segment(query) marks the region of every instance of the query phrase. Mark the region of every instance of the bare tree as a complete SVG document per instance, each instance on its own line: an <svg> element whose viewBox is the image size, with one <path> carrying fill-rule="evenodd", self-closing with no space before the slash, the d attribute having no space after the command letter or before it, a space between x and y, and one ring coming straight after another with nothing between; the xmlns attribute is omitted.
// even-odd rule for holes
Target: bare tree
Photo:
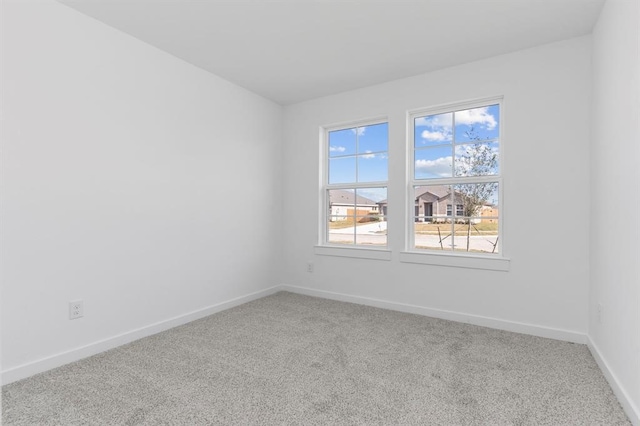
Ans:
<svg viewBox="0 0 640 426"><path fill-rule="evenodd" d="M472 127L466 134L469 139L476 142L457 146L455 156L455 170L456 176L483 176L496 174L498 167L498 153L489 144L480 142L482 141ZM481 214L482 206L487 204L497 190L498 186L498 182L484 182L478 183L458 184L454 186L455 199L460 198L463 205L463 211L464 219L467 224L467 239L466 250L469 251L470 247L470 239L472 222L471 217Z"/></svg>
<svg viewBox="0 0 640 426"><path fill-rule="evenodd" d="M498 167L498 153L489 145L480 141L482 141L472 127L466 134L470 140L476 141L476 143L461 145L456 148L455 165L455 170L456 176L480 176L496 174ZM498 186L497 182L491 182L487 183L459 184L455 185L455 195L460 197L463 205L463 216L468 217L475 216L479 213L482 206L488 203Z"/></svg>

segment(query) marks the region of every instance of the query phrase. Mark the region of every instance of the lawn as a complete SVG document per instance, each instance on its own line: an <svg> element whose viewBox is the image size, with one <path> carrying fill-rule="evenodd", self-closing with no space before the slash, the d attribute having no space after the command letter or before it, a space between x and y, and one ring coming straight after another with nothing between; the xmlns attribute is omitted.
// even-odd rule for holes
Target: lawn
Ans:
<svg viewBox="0 0 640 426"><path fill-rule="evenodd" d="M445 223L435 224L431 223L415 222L415 232L419 234L428 235L438 235L438 228L440 228L440 233L444 236L451 233L451 224ZM490 223L482 222L477 224L472 224L471 231L471 235L498 235L498 223ZM341 229L355 226L359 226L372 223L370 222L354 222L353 218L348 218L350 219L329 222L329 229ZM455 235L466 234L468 225L466 224L455 224Z"/></svg>
<svg viewBox="0 0 640 426"><path fill-rule="evenodd" d="M447 235L451 233L451 224L447 223L438 224L417 222L415 224L415 232L419 234L432 235L438 235L438 230L443 235ZM471 235L498 235L498 224L496 223L481 222L477 224L471 224ZM468 224L454 224L455 235L466 234L468 229Z"/></svg>
<svg viewBox="0 0 640 426"><path fill-rule="evenodd" d="M353 227L355 222L355 227L356 226L359 226L369 224L373 222L371 221L367 221L357 222L356 223L353 218L349 218L346 220L333 221L329 222L329 229L340 229L344 228Z"/></svg>

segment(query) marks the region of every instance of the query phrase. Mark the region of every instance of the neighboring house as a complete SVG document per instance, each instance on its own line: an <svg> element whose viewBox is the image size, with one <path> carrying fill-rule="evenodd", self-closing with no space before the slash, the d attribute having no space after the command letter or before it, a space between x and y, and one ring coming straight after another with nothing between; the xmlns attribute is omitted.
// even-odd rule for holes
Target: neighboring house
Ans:
<svg viewBox="0 0 640 426"><path fill-rule="evenodd" d="M446 185L437 186L431 186L419 187L416 194L414 212L417 221L446 222L448 217L452 217L455 209L456 216L464 216L464 209L462 195L455 192L453 204L451 198L450 187ZM487 203L480 210L477 214L484 217L494 216L498 216L498 207ZM387 208L387 199L378 203L380 211L386 216ZM484 221L492 223L498 220L494 218L488 219L473 219L474 224Z"/></svg>
<svg viewBox="0 0 640 426"><path fill-rule="evenodd" d="M329 201L330 221L345 220L350 216L361 216L378 215L380 211L378 203L370 199L360 196L356 196L354 192L345 190L329 190Z"/></svg>
<svg viewBox="0 0 640 426"><path fill-rule="evenodd" d="M417 192L415 200L415 216L453 216L453 206L451 202L450 191L450 187L443 185L441 186L435 186L421 187ZM463 202L456 196L456 214L462 215ZM416 221L429 221L429 219L417 218Z"/></svg>

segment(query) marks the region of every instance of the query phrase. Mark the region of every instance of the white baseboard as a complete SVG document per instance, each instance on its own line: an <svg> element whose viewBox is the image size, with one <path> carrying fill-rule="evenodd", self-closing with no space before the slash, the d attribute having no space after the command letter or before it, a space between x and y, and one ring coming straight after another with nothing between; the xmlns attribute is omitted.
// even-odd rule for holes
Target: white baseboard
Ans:
<svg viewBox="0 0 640 426"><path fill-rule="evenodd" d="M306 295L376 307L392 310L465 323L497 329L576 343L587 344L587 335L583 333L555 328L546 327L494 318L432 308L365 297L344 294L296 286L282 285L280 289L286 291Z"/></svg>
<svg viewBox="0 0 640 426"><path fill-rule="evenodd" d="M623 409L633 425L640 426L640 409L633 401L625 389L621 386L617 377L610 368L608 364L595 343L588 336L588 347L596 362L603 373Z"/></svg>
<svg viewBox="0 0 640 426"><path fill-rule="evenodd" d="M3 385L20 380L45 371L91 356L128 343L213 314L269 295L281 290L281 286L275 286L270 288L252 293L181 315L130 331L80 347L11 368L1 372L0 381Z"/></svg>

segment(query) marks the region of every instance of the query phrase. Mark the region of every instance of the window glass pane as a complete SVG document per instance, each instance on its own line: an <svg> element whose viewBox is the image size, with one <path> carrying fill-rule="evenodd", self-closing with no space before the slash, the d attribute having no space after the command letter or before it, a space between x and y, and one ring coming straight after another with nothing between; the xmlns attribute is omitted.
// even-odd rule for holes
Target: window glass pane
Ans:
<svg viewBox="0 0 640 426"><path fill-rule="evenodd" d="M355 191L352 189L340 189L336 190L328 190L328 197L329 209L328 214L332 216L353 216L355 208Z"/></svg>
<svg viewBox="0 0 640 426"><path fill-rule="evenodd" d="M358 153L384 152L388 151L388 123L380 123L382 124L371 125L357 128L358 136Z"/></svg>
<svg viewBox="0 0 640 426"><path fill-rule="evenodd" d="M488 106L459 111L455 112L455 141L456 143L494 139L499 137L499 105Z"/></svg>
<svg viewBox="0 0 640 426"><path fill-rule="evenodd" d="M342 183L352 183L356 181L356 157L345 157L343 158L331 158L329 161L329 184Z"/></svg>
<svg viewBox="0 0 640 426"><path fill-rule="evenodd" d="M329 132L329 157L354 154L356 153L356 129L346 129L342 130L334 131Z"/></svg>
<svg viewBox="0 0 640 426"><path fill-rule="evenodd" d="M414 242L415 248L422 249L429 249L443 251L451 251L452 237L452 225L450 220L441 217L439 218L424 218L426 221L419 221L414 224Z"/></svg>
<svg viewBox="0 0 640 426"><path fill-rule="evenodd" d="M499 174L499 145L496 141L489 143L475 143L459 145L455 146L455 172L456 176L472 176L495 175Z"/></svg>
<svg viewBox="0 0 640 426"><path fill-rule="evenodd" d="M378 215L381 217L386 217L388 213L387 192L387 187L381 187L379 188L362 188L357 190L358 202L362 209L366 206L368 206L368 214Z"/></svg>
<svg viewBox="0 0 640 426"><path fill-rule="evenodd" d="M357 156L358 166L358 182L380 182L388 180L388 159L386 153L382 153L374 154L367 154Z"/></svg>
<svg viewBox="0 0 640 426"><path fill-rule="evenodd" d="M364 245L385 246L387 243L387 222L381 216L372 214L365 216L356 216L355 241L357 245Z"/></svg>
<svg viewBox="0 0 640 426"><path fill-rule="evenodd" d="M448 146L441 147L429 148L415 151L415 179L441 178L452 176L452 149Z"/></svg>
<svg viewBox="0 0 640 426"><path fill-rule="evenodd" d="M415 216L433 216L435 217L447 215L447 205L451 205L451 195L452 187L449 185L431 185L429 186L420 186L414 187L414 204Z"/></svg>
<svg viewBox="0 0 640 426"><path fill-rule="evenodd" d="M359 224L377 223L383 221L383 216L386 216L387 212L387 187L381 187L379 188L364 188L356 190L356 209L355 214L359 217L355 220ZM386 223L385 221L384 226L385 236L386 234Z"/></svg>
<svg viewBox="0 0 640 426"><path fill-rule="evenodd" d="M480 217L466 217L456 218L456 222L454 232L455 250L458 251L480 253L491 253L495 254L499 253L498 225L499 226L497 215L494 217L482 216Z"/></svg>
<svg viewBox="0 0 640 426"><path fill-rule="evenodd" d="M334 200L338 200L337 204L331 204L330 210L334 212L344 212L349 211L351 215L332 215L328 216L328 221L327 228L328 236L327 240L329 243L354 245L355 241L355 236L354 229L355 217L353 214L355 205L353 204L355 195L351 191L351 206L348 200L342 202L338 196L339 196L341 192L347 192L349 191L335 190L331 190L332 195Z"/></svg>
<svg viewBox="0 0 640 426"><path fill-rule="evenodd" d="M423 117L419 117L414 120L414 143L416 148L432 145L450 144L452 140L453 113L446 113L444 114L432 115Z"/></svg>
<svg viewBox="0 0 640 426"><path fill-rule="evenodd" d="M387 187L380 187L378 188L361 188L356 190L357 197L357 201L359 205L365 205L373 207L374 210L379 208L379 203L386 203L387 195Z"/></svg>
<svg viewBox="0 0 640 426"><path fill-rule="evenodd" d="M334 244L338 244L351 245L355 244L355 236L354 232L353 223L351 223L350 226L335 228L329 227L328 234L328 242ZM331 222L330 225L337 223L342 223L339 221L335 222Z"/></svg>
<svg viewBox="0 0 640 426"><path fill-rule="evenodd" d="M498 189L498 182L488 182L486 183L475 183L454 185L454 197L457 204L463 204L463 216L469 217L482 215L482 211L489 209L496 212L499 210Z"/></svg>

